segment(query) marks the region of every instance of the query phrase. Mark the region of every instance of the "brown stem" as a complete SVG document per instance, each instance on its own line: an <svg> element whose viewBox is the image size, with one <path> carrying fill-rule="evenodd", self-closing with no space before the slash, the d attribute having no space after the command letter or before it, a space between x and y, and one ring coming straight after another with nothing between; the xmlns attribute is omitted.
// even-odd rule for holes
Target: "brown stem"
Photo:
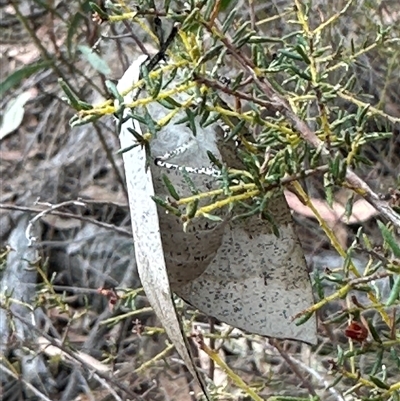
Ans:
<svg viewBox="0 0 400 401"><path fill-rule="evenodd" d="M286 99L278 93L274 89L266 77L257 75L255 71L255 65L247 56L240 52L233 46L231 38L227 35L223 35L221 29L217 23L212 28L204 21L204 26L212 33L217 35L230 52L231 56L235 58L245 71L247 71L253 79L258 88L269 98L270 102L268 106L286 117L296 129L304 140L309 144L315 148L321 148L324 155L329 156L329 151L324 144L311 129L305 121L295 114ZM389 221L395 226L397 230L400 230L400 216L394 212L387 202L380 199L378 195L355 173L348 166L346 174L346 180L349 187L368 201L372 205Z"/></svg>
<svg viewBox="0 0 400 401"><path fill-rule="evenodd" d="M308 390L309 394L315 397L317 396L317 394L313 386L310 382L310 381L306 379L300 370L295 364L290 357L286 352L281 346L278 340L274 339L271 339L271 344L276 348L279 353L289 366L290 368L293 372L302 382L304 386Z"/></svg>

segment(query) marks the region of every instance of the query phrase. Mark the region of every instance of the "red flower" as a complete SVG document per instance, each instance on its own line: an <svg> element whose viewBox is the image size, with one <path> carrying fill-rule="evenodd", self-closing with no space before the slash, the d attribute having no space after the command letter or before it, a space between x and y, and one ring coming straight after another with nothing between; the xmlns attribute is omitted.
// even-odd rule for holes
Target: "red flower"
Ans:
<svg viewBox="0 0 400 401"><path fill-rule="evenodd" d="M345 335L350 338L356 341L361 343L365 341L367 339L368 335L368 329L362 324L358 322L354 321L346 328L345 333Z"/></svg>

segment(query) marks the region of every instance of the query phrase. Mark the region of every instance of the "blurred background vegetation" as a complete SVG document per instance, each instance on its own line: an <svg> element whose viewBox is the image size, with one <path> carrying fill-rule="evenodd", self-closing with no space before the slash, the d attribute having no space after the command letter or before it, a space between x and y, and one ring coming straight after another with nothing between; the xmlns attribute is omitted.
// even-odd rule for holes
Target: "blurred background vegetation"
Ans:
<svg viewBox="0 0 400 401"><path fill-rule="evenodd" d="M196 400L197 387L169 343L143 293L136 269L118 137L105 102L112 97L105 82L117 80L136 57L145 51L154 54L159 48L160 31L166 39L177 21L180 28L166 54L183 73L202 72L212 82L208 100L214 105L217 97L229 102L220 86L220 77L226 77L237 91L258 100L229 104L257 140L255 158L244 157L249 169L269 151L269 168L265 178L272 183L307 170L311 176L302 179L303 203L290 191L285 192L313 278L319 324L319 344L314 347L249 335L201 315L176 300L189 328L201 327L207 343L232 369L229 373L192 346L201 367L212 380L210 391L215 400L251 399L252 392L238 388L232 378L233 371L262 399L400 400L399 265L399 228L385 221L365 200L344 184L344 170L350 166L372 189L398 213L400 207L399 184L400 160L400 5L397 0L309 1L282 0L268 1L150 2L114 2L15 0L1 2L1 109L0 140L1 174L0 225L1 255L0 366L1 394L4 400ZM304 139L283 114L259 105L270 100L258 89L232 55L234 50L246 56L279 93L284 95L297 116L306 122L330 151L329 159ZM86 124L76 118L81 115L67 103L65 88L71 88L76 98L88 105L86 115L94 115L91 105L100 105L100 112ZM225 42L211 29L213 18L221 25ZM29 248L29 236L36 236L39 247ZM225 113L214 114L224 121Z"/></svg>

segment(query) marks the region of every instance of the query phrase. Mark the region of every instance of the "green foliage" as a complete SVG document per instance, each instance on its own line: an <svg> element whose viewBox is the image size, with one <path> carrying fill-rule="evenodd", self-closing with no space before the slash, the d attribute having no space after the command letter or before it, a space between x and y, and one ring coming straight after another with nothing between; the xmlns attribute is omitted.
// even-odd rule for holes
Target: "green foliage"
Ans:
<svg viewBox="0 0 400 401"><path fill-rule="evenodd" d="M5 78L0 84L0 96L3 96L6 92L15 87L21 85L22 81L27 78L31 76L39 71L43 71L51 65L51 61L44 61L42 62L34 63L30 65L27 65L15 71Z"/></svg>
<svg viewBox="0 0 400 401"><path fill-rule="evenodd" d="M62 68L48 59L37 38L33 40L41 51L42 60L17 69L0 83L0 97L13 90L34 74L52 67L60 77L60 83L69 104L77 113L71 120L71 126L83 125L113 114L120 115L125 107L132 109L132 115L148 128L144 136L131 132L151 157L148 139L169 123L176 109L185 109L186 117L177 123L189 126L193 132L216 122L227 124L232 129L220 146L225 149L234 140L240 140L239 148L230 160L212 160L221 173L221 188L213 193L199 193L188 178L193 197L182 198L165 176L164 181L174 201L154 197L154 201L182 219L185 224L200 216L217 221L219 208L235 206L239 218L266 212L273 190L294 187L301 201L312 209L331 246L343 259L343 266L336 270L315 271L313 278L317 297L315 305L296 318L300 324L318 312L323 318L325 327L338 329L341 334L352 321L361 322L367 332L367 340L361 341L347 337L343 343L330 344L328 339L315 351L317 360L322 353L329 354L330 387L360 400L398 401L400 388L398 378L388 375L388 363L398 371L400 338L399 319L394 311L400 306L400 251L395 213L384 216L391 224L377 222L381 238L371 238L362 225L346 250L339 242L335 230L315 210L310 192L301 193L305 178L316 177L323 183L321 196L333 207L339 189L348 188L354 192L345 206L347 216L353 211L355 196L361 195L372 201L379 199L378 193L373 193L349 180L349 171L368 177L377 162L369 157L365 149L375 149L398 134L399 115L391 114L393 104L399 104L398 83L400 56L400 29L394 18L400 12L397 2L387 2L387 9L377 0L367 0L311 2L287 1L287 7L276 9L274 1L264 5L251 1L243 7L231 0L189 1L186 9L173 0L154 10L154 2L141 0L131 9L122 2L105 2L105 8L88 1L71 3L68 22L65 28L66 38ZM136 85L148 93L148 97L139 97L131 104L121 106L122 97L109 76L112 63L92 49L89 8L103 20L101 27L113 26L119 33L126 22L139 39L135 45L123 43L122 49L128 53L139 42L161 47L154 28L155 14L163 21L166 39L174 24L178 24L179 30L164 51L169 64L157 63L142 69L142 80ZM53 292L48 282L38 293L37 305L64 309L64 299ZM171 112L160 121L153 121L145 106L156 100ZM84 90L89 87L103 93L107 100L94 108ZM79 69L73 68L78 59L77 49L83 55L86 67L91 67L92 75L88 77ZM130 291L119 299L122 307L131 308L138 293ZM65 76L66 65L78 76L84 76L85 83L80 86ZM368 260L360 273L354 262L356 252L362 253ZM325 316L324 310L341 299L342 308ZM388 279L389 287L385 295L377 284L381 279ZM298 400L306 398L276 395L269 400ZM105 323L114 326L127 316L122 315ZM146 328L145 336L160 333L154 328ZM107 75L103 88L96 73ZM188 101L178 101L175 95L185 93ZM225 391L215 389L216 400ZM232 167L232 160L239 161L240 168ZM198 202L207 199L206 206ZM374 363L365 365L371 358Z"/></svg>
<svg viewBox="0 0 400 401"><path fill-rule="evenodd" d="M236 170L228 161L213 160L215 167L221 171L221 191L200 194L187 179L193 196L185 199L178 194L165 176L165 183L174 201L168 202L155 196L154 201L180 217L186 226L191 219L201 216L215 220L220 218L214 214L219 208L235 205L241 217L263 212L273 222L273 217L267 214L270 190L292 182L301 195L302 201L312 208L334 249L346 259L340 271L315 272L314 279L319 301L298 319L299 325L326 305L339 299L347 299L348 308L330 316L325 324L340 324L360 319L364 310L374 309L384 322L385 330L378 330L372 320L363 318L361 326L365 332L359 344L350 340L346 349L339 348L332 367L335 378L332 386L338 386L344 377L350 380L351 388L362 389L364 399L395 400L400 387L386 378L383 356L389 354L398 359L399 329L383 307L399 305L399 267L394 267L392 257L375 259L368 243L363 242L361 232L347 252L340 245L334 232L312 206L312 202L297 181L302 178L307 164L316 172L320 168L326 169L323 175L325 197L331 207L338 188L350 186L349 171L367 171L373 164L363 153L364 147L391 137L393 124L400 122L399 117L388 114L384 109L385 93L375 102L364 94L365 85L359 82L359 74L365 73L361 60L371 52L384 61L386 53L400 54L398 28L368 20L369 30L365 38L360 35L356 38L342 36L343 19L359 10L350 0L335 12L325 14L324 20L314 17L311 4L304 5L298 1L280 15L270 15L264 19L251 13L246 17L234 2L214 1L199 3L190 2L187 10L178 13L173 2L161 13L163 22L179 22L181 28L166 50L168 66L149 63L142 71L142 79L137 85L148 93L149 97L141 97L126 106L142 117L152 137L166 125L177 110L184 109L187 117L175 123L187 125L196 136L199 120L202 127L220 121L231 127L231 135L220 145L225 148L235 137L241 144L236 156L242 167ZM152 3L141 1L136 11L113 8L102 10L102 18L112 23L131 20L134 26L141 26L144 20L152 21ZM155 100L172 111L160 121L154 121L147 112L146 105ZM368 266L361 274L355 267L351 256L355 248L370 254ZM386 226L378 222L383 238L396 259L400 256L398 243ZM377 291L373 281L382 276L390 276L393 282L387 299ZM371 370L362 374L357 371L360 357L369 353L378 356ZM359 304L355 294L365 293L371 302L369 306ZM74 124L91 115L91 109L82 111L74 118ZM108 114L114 112L108 104L96 109L96 114ZM363 19L367 19L369 2L362 2ZM364 187L352 186L356 194L366 195ZM174 96L185 92L187 101L179 102ZM353 209L353 197L345 207L349 216ZM199 200L209 197L207 206L200 206ZM272 399L302 399L287 397L276 397ZM326 293L327 287L334 288L333 293ZM282 18L281 26L272 22Z"/></svg>

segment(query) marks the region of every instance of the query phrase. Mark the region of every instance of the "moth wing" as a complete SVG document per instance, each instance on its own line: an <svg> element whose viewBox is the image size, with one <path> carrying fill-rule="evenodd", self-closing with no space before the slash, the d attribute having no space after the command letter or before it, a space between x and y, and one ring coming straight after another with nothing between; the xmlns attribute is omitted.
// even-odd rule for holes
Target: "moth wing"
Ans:
<svg viewBox="0 0 400 401"><path fill-rule="evenodd" d="M295 232L290 212L283 194L279 194L271 203L270 213L273 217L280 235L276 237L270 224L256 216L231 223L226 226L221 246L212 262L202 275L190 283L177 290L178 295L205 314L210 315L230 325L249 332L269 337L298 340L313 344L317 342L316 320L314 315L302 325L296 326L292 317L313 304L312 286L302 248Z"/></svg>

